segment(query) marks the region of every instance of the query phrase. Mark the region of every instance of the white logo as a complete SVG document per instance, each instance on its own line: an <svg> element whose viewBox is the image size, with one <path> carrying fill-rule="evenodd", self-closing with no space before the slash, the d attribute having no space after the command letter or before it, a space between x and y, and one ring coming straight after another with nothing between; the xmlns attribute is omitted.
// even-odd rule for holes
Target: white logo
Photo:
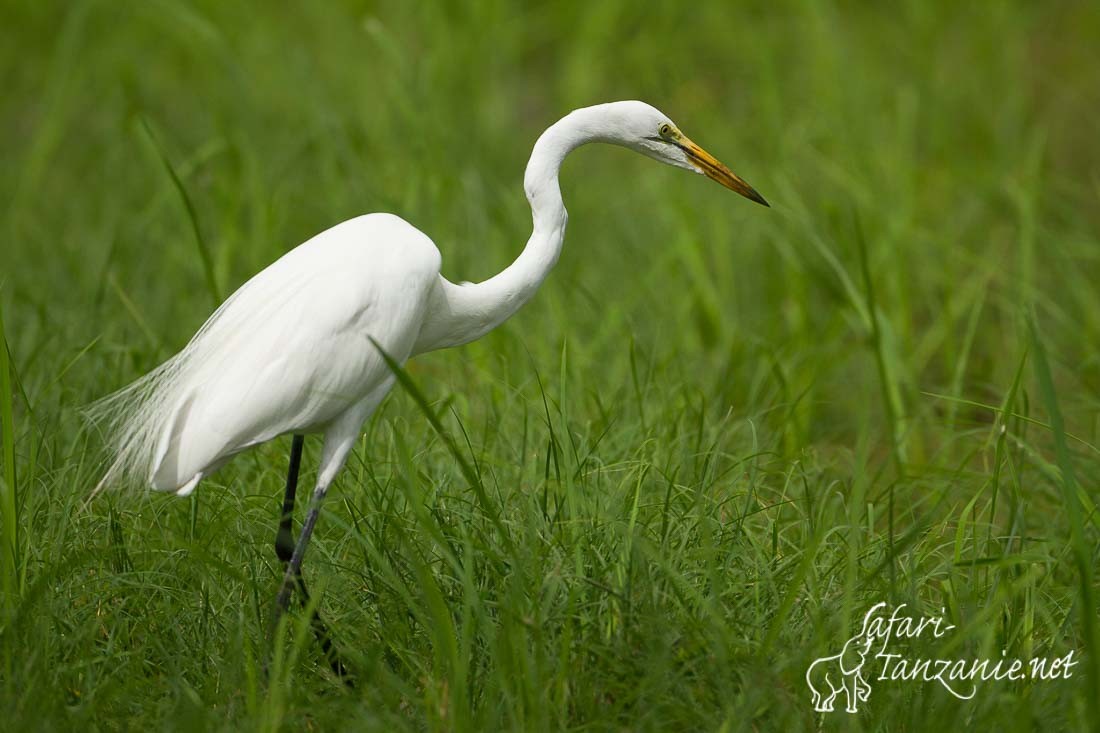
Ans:
<svg viewBox="0 0 1100 733"><path fill-rule="evenodd" d="M862 631L847 641L840 653L815 660L806 671L806 680L811 692L814 710L818 712L833 712L835 699L842 692L846 694L847 712L854 713L858 711L858 702L868 700L871 688L862 675L863 666L874 642L874 638L868 631L868 621L876 607L865 616Z"/></svg>
<svg viewBox="0 0 1100 733"><path fill-rule="evenodd" d="M807 669L805 677L811 693L811 703L817 712L833 712L838 696L844 695L847 713L856 713L860 702L867 702L872 690L864 671L879 666L877 681L937 682L958 699L969 700L976 694L978 681L1031 679L1040 680L1067 679L1072 676L1072 667L1079 663L1072 650L1062 657L1052 658L1035 657L1030 660L1006 658L1003 650L1000 660L980 659L916 659L887 651L891 641L913 639L928 633L934 638L941 638L956 626L947 624L942 616L918 618L900 615L907 605L902 603L885 616L886 602L879 602L866 613L859 633L848 640L839 653L816 659ZM877 651L871 655L877 643Z"/></svg>

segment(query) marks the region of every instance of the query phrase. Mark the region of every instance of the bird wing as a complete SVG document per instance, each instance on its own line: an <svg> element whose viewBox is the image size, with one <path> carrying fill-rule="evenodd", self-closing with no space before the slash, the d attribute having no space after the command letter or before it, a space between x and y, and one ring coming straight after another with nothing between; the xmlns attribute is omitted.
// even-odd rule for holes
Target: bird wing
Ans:
<svg viewBox="0 0 1100 733"><path fill-rule="evenodd" d="M401 362L408 357L420 327L431 291L438 279L440 257L429 238L396 216L374 214L349 220L300 245L248 281L218 310L174 360L161 384L153 386L151 399L161 405L141 427L152 450L146 474L156 489L175 490L245 448L286 433L319 430L363 398L389 374L371 339Z"/></svg>

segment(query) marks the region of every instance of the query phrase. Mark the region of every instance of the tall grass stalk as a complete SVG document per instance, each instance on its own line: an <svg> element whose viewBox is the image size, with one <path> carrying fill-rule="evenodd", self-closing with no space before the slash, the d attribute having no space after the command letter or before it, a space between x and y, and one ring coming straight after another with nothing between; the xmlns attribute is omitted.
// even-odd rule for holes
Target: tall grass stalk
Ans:
<svg viewBox="0 0 1100 733"><path fill-rule="evenodd" d="M14 406L14 393L10 355L4 324L4 311L0 302L0 448L3 460L0 490L0 523L4 531L0 542L0 553L5 612L10 615L18 602L22 588L19 528L19 502L16 468Z"/></svg>

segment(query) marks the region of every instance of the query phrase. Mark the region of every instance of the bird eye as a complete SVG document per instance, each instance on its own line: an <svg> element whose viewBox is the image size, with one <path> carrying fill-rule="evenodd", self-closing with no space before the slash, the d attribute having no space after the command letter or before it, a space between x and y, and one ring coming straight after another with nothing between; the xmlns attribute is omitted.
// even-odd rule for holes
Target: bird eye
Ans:
<svg viewBox="0 0 1100 733"><path fill-rule="evenodd" d="M659 134L663 137L668 137L671 135L672 129L668 123L665 123L660 126L659 130Z"/></svg>

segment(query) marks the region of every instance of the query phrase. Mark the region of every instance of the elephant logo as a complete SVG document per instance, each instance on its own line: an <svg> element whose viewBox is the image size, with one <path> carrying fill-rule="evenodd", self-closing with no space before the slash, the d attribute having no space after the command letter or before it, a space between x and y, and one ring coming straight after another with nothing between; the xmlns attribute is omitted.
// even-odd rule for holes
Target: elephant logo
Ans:
<svg viewBox="0 0 1100 733"><path fill-rule="evenodd" d="M860 633L848 640L840 653L816 659L806 670L806 680L811 692L811 702L816 712L832 712L837 698L842 692L846 697L846 710L849 714L858 712L858 703L869 698L871 687L863 677L862 670L875 639L867 630L869 612Z"/></svg>

